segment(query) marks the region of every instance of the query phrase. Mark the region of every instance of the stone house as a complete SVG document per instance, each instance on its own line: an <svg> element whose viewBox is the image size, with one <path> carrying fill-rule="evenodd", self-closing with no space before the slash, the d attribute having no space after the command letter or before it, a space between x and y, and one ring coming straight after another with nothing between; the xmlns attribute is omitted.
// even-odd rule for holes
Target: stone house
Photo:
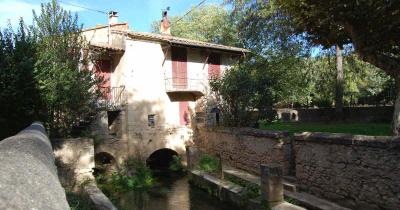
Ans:
<svg viewBox="0 0 400 210"><path fill-rule="evenodd" d="M96 149L96 154L102 154L114 159L118 164L129 156L139 156L146 159L158 151L166 151L172 154L184 154L186 144L190 144L192 131L191 125L197 113L208 111L201 108L205 97L209 91L208 82L211 77L221 75L240 59L248 51L245 49L198 41L171 36L166 12L163 12L163 18L160 28L161 34L137 32L129 30L128 23L118 23L116 12L110 12L108 25L83 30L82 35L88 42L91 50L99 50L103 53L90 67L106 80L102 86L104 101L109 105L107 110L99 114L98 118L93 126L97 141L102 143Z"/></svg>

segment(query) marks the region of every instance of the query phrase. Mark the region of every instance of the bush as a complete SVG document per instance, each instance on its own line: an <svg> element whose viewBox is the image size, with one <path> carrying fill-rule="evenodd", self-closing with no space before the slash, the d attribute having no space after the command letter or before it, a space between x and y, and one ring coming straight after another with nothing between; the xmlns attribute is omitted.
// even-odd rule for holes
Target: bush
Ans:
<svg viewBox="0 0 400 210"><path fill-rule="evenodd" d="M174 155L169 167L169 170L176 172L180 172L183 171L184 168L182 164L182 157L178 155Z"/></svg>
<svg viewBox="0 0 400 210"><path fill-rule="evenodd" d="M220 161L215 157L205 154L200 157L198 168L200 168L198 169L207 172L216 172L220 169L221 165Z"/></svg>
<svg viewBox="0 0 400 210"><path fill-rule="evenodd" d="M125 168L116 172L112 173L108 178L103 175L98 175L96 178L101 188L108 192L118 192L139 191L143 191L147 190L153 186L155 182L151 171L145 164L143 161L136 160L132 159L128 159L128 160L125 164Z"/></svg>

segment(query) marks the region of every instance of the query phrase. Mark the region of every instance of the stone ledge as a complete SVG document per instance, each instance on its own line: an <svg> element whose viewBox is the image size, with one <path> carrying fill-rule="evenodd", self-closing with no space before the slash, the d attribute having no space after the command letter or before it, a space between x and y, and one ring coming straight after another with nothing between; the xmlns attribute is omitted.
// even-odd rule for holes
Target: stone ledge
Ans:
<svg viewBox="0 0 400 210"><path fill-rule="evenodd" d="M222 133L226 133L238 135L242 135L258 137L264 137L276 139L288 138L290 136L289 132L283 131L274 131L266 130L251 128L238 128L234 127L226 128L221 128L217 127L219 128L208 128L205 130L209 131Z"/></svg>
<svg viewBox="0 0 400 210"><path fill-rule="evenodd" d="M393 149L400 150L400 137L384 136L375 136L355 135L339 133L333 133L311 132L304 132L302 133L294 133L294 140L297 141L314 142L324 144L350 145L359 146L373 147L378 148Z"/></svg>

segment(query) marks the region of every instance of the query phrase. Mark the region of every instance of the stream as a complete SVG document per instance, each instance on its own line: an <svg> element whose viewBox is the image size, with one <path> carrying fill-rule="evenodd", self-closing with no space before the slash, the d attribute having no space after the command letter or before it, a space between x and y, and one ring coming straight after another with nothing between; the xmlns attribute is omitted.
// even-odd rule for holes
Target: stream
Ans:
<svg viewBox="0 0 400 210"><path fill-rule="evenodd" d="M238 210L237 208L225 203L223 203L212 197L206 192L190 185L187 176L182 176L178 177L174 176L169 176L164 174L156 176L159 184L148 192L133 192L133 191L115 196L114 203L119 210Z"/></svg>

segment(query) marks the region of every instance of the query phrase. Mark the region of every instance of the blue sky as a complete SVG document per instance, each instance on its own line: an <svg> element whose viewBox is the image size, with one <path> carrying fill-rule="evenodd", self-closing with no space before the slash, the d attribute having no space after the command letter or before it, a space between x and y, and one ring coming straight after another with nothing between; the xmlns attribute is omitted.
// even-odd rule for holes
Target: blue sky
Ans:
<svg viewBox="0 0 400 210"><path fill-rule="evenodd" d="M80 0L61 0L64 2L88 8L105 11L115 10L119 12L119 22L128 22L132 30L149 32L151 29L151 23L155 20L159 20L161 17L161 11L168 6L171 8L169 14L172 15L183 15L193 6L197 5L201 0ZM49 0L0 0L0 27L5 27L9 19L14 26L18 22L18 18L22 16L29 25L32 21L32 9L39 11L41 2L49 2ZM66 9L78 13L79 19L85 28L91 27L97 24L107 24L107 15L81 8L61 3L62 6ZM207 0L204 4L221 4L224 0Z"/></svg>

